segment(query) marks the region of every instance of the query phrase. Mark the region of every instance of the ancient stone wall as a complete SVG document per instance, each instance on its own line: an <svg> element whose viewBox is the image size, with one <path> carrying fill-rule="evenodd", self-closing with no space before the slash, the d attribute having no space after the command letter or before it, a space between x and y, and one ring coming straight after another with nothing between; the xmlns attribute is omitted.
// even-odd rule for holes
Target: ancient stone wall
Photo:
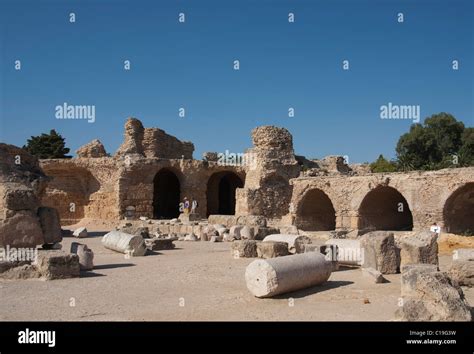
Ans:
<svg viewBox="0 0 474 354"><path fill-rule="evenodd" d="M57 208L63 225L73 224L84 218L109 219L115 219L119 217L118 198L118 189L119 173L116 160L107 156L107 158L90 158L56 159L41 160L40 163L43 170L51 179L42 196L42 201L44 205Z"/></svg>
<svg viewBox="0 0 474 354"><path fill-rule="evenodd" d="M0 143L0 247L19 247L34 248L39 245L58 242L62 239L57 214L54 208L44 208L40 201L40 197L46 187L48 179L40 167L36 158L19 147Z"/></svg>
<svg viewBox="0 0 474 354"><path fill-rule="evenodd" d="M369 228L374 223L377 229L386 225L388 229L396 229L397 225L401 225L402 229L409 223L408 212L412 215L413 230L427 228L434 222L444 227L446 219L450 213L462 210L473 210L474 204L474 167L423 172L417 171L406 173L382 173L353 176L338 176L302 177L290 180L293 187L292 202L293 211L284 217L287 222L293 221L297 226L308 222L305 216L310 205L323 204L324 196L309 203L304 202L312 194L314 190L319 191L329 199L335 211L335 229L355 230ZM330 212L329 208L312 213L313 217ZM462 197L454 194L463 187ZM453 205L446 209L448 199ZM314 229L318 229L315 223Z"/></svg>
<svg viewBox="0 0 474 354"><path fill-rule="evenodd" d="M194 198L198 203L197 213L202 217L208 217L208 201L215 204L218 185L208 182L217 179L219 180L229 175L239 179L245 184L245 170L239 167L229 166L221 166L216 163L184 159L172 160L143 158L145 159L132 159L130 164L121 166L119 181L119 203L120 215L125 216L128 207L133 207L137 215L149 217L163 217L156 214L156 206L154 202L160 199L159 178L170 179L174 174L179 185L179 191L173 193L168 186L161 192L166 196L160 196L166 200L171 199L181 201L186 197L190 200ZM178 206L173 202L176 212L172 217L178 217ZM163 171L170 172L163 175ZM172 198L175 193L178 197ZM175 183L170 180L170 184Z"/></svg>
<svg viewBox="0 0 474 354"><path fill-rule="evenodd" d="M137 154L148 158L185 159L193 159L192 155L194 150L194 145L190 142L183 142L175 137L168 134L163 130L156 128L144 128L141 122L135 118L129 118L125 124L124 141L117 151L115 156L124 156L133 154Z"/></svg>
<svg viewBox="0 0 474 354"><path fill-rule="evenodd" d="M188 159L192 159L193 157L194 145L190 142L182 142L175 137L167 134L163 130L156 128L145 128L144 137L142 144L144 148L144 155L149 158L154 158L181 159L181 158Z"/></svg>
<svg viewBox="0 0 474 354"><path fill-rule="evenodd" d="M246 150L244 165L222 165L212 157L201 161L191 159L193 146L168 135L160 129L146 128L136 119L129 119L126 124L124 142L114 157L61 159L40 161L42 168L52 179L42 196L44 205L58 207L63 223L76 222L83 218L117 219L126 217L131 211L136 219L141 216L169 219L179 216L178 204L186 197L199 203L197 211L201 217L218 214L242 216L259 215L274 219L282 225L295 225L301 229L310 231L329 230L344 230L354 235L374 229L400 230L423 229L436 222L447 231L462 232L474 231L472 212L474 208L474 167L425 172L416 171L407 173L368 173L365 168L351 169L341 157L333 156L320 160L309 161L302 157L295 158L291 134L285 129L272 126L258 127L252 131L253 148ZM313 173L308 175L308 167Z"/></svg>

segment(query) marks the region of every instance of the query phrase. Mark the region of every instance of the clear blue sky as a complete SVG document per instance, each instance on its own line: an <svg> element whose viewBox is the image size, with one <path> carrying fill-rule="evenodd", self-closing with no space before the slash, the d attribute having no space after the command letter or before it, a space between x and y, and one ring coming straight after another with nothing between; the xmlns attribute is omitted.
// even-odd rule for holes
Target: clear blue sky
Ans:
<svg viewBox="0 0 474 354"><path fill-rule="evenodd" d="M123 124L128 116L139 117L146 127L159 127L182 140L194 141L196 159L205 151L225 151L240 152L251 145L250 130L259 125L285 126L293 135L296 153L310 157L321 157L331 154L348 155L350 162L372 161L381 153L388 157L395 157L394 148L400 135L409 129L410 120L380 120L379 107L386 103L420 105L422 118L441 111L449 112L469 126L474 125L473 64L473 0L467 0L359 0L333 1L299 0L143 1L139 0L23 1L0 0L1 47L0 98L0 141L22 146L28 138L54 128L63 135L72 151L98 137L112 154L123 140ZM92 124L79 120L56 120L55 107L64 103L96 106L96 122ZM450 66L453 59L460 60L460 69L454 72ZM22 63L22 71L14 71L14 62L19 58ZM350 60L350 71L342 71L343 59ZM186 13L186 23L180 24L177 17L180 12ZM131 71L122 70L125 59L131 60ZM76 13L76 24L69 23L69 12ZM398 12L404 12L405 23L397 23ZM234 59L240 60L241 70L233 71ZM186 107L186 118L179 118L179 107ZM295 23L288 23L288 12L295 13ZM288 107L295 107L295 117L288 118Z"/></svg>

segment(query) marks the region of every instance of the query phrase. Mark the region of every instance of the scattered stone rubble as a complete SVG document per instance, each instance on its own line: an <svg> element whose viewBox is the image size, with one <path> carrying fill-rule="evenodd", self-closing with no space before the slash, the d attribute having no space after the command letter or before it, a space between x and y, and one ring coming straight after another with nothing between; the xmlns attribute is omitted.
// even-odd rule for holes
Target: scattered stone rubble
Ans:
<svg viewBox="0 0 474 354"><path fill-rule="evenodd" d="M462 290L446 273L438 271L436 265L426 264L412 264L402 267L401 285L402 305L397 311L396 315L397 319L405 321L472 321L470 307L465 298Z"/></svg>

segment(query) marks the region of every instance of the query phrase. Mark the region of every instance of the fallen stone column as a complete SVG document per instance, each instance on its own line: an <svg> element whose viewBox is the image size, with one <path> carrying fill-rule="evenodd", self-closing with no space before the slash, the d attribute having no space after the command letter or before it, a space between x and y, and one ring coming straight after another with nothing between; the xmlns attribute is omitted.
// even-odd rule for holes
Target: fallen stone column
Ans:
<svg viewBox="0 0 474 354"><path fill-rule="evenodd" d="M265 237L263 242L273 241L282 242L286 242L288 245L288 251L293 254L296 253L304 253L305 244L309 244L312 243L310 238L306 236L297 235L289 234L273 234Z"/></svg>
<svg viewBox="0 0 474 354"><path fill-rule="evenodd" d="M146 246L144 240L141 236L135 235L131 235L123 232L117 231L112 231L103 236L102 241L103 246L109 249L119 252L127 254L131 256L144 256L146 252Z"/></svg>
<svg viewBox="0 0 474 354"><path fill-rule="evenodd" d="M331 262L326 261L324 255L316 252L310 252L301 254L280 257L264 260L255 260L247 266L245 275L247 287L252 294L257 297L268 297L321 284L328 280L331 273L332 267Z"/></svg>

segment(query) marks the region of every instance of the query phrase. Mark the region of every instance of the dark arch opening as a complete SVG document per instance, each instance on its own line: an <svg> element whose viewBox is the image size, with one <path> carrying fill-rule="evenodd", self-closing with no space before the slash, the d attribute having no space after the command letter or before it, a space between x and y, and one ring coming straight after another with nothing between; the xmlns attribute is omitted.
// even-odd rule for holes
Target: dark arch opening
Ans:
<svg viewBox="0 0 474 354"><path fill-rule="evenodd" d="M336 226L336 217L335 210L331 201L327 195L322 191L318 189L312 189L306 193L302 200L296 220L296 227L305 231L323 231L334 230Z"/></svg>
<svg viewBox="0 0 474 354"><path fill-rule="evenodd" d="M234 215L235 213L236 196L235 196L237 188L242 188L244 184L240 177L236 173L225 171L213 174L208 181L207 190L207 215L215 214L224 215Z"/></svg>
<svg viewBox="0 0 474 354"><path fill-rule="evenodd" d="M179 216L180 188L180 183L178 177L171 171L167 169L163 169L158 172L154 178L154 189L153 200L154 218L175 218Z"/></svg>
<svg viewBox="0 0 474 354"><path fill-rule="evenodd" d="M469 183L455 190L446 201L443 212L445 228L447 232L465 235L474 235L474 183Z"/></svg>
<svg viewBox="0 0 474 354"><path fill-rule="evenodd" d="M403 195L394 188L386 186L378 186L367 194L363 200L359 209L359 229L376 230L408 231L413 229L413 218L407 202Z"/></svg>

